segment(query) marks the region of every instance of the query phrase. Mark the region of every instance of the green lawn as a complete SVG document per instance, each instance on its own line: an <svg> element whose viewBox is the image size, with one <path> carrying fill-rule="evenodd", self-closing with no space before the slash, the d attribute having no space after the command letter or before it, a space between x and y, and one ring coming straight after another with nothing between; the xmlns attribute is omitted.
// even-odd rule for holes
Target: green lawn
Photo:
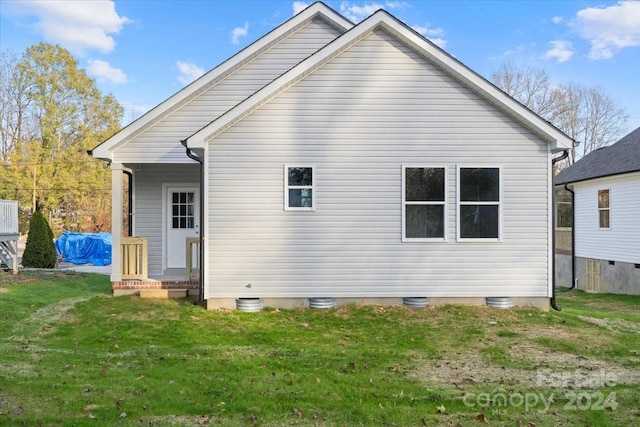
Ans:
<svg viewBox="0 0 640 427"><path fill-rule="evenodd" d="M419 309L400 307L352 306L335 309L268 310L258 313L208 312L185 301L142 300L137 297L111 297L108 277L58 272L24 272L17 276L0 273L0 425L52 426L119 425L143 426L242 425L394 426L452 425L556 426L560 425L631 426L640 424L640 297L586 294L576 291L559 292L561 312L453 306Z"/></svg>

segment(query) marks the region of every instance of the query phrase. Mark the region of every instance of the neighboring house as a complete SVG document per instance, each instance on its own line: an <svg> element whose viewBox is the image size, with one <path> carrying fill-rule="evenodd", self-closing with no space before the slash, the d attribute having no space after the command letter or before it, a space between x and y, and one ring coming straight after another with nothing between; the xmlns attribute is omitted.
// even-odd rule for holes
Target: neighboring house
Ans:
<svg viewBox="0 0 640 427"><path fill-rule="evenodd" d="M572 146L570 138L385 11L378 11L356 26L322 3L315 3L170 98L93 150L92 155L111 162L113 190L113 225L123 223L122 204L123 171L132 174L132 234L146 239L148 247L148 275L158 281L129 281L122 274L131 269L126 250L117 250L124 238L113 232L113 269L111 278L115 295L147 287L200 287L209 308L235 307L236 299L261 298L269 306L301 306L310 298L337 298L338 304L349 302L402 303L404 297L428 297L431 303L485 303L486 298L510 298L513 304L547 308L552 294L552 156ZM188 238L203 242L201 280L186 280L185 259L192 254L184 245Z"/></svg>
<svg viewBox="0 0 640 427"><path fill-rule="evenodd" d="M640 295L640 127L612 145L595 150L571 166L561 171L554 181L557 186L563 186L573 192L574 223L573 230L575 243L572 254L575 258L573 278L563 280L570 284L572 279L579 289L594 292L605 292Z"/></svg>

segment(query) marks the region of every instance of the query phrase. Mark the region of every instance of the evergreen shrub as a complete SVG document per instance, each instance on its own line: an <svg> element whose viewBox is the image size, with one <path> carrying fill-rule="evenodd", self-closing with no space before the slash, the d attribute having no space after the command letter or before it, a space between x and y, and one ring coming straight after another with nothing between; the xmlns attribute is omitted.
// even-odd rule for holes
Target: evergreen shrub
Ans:
<svg viewBox="0 0 640 427"><path fill-rule="evenodd" d="M56 263L56 251L53 239L53 233L45 217L38 211L32 214L29 225L29 230L24 253L22 259L22 266L30 268L54 268Z"/></svg>

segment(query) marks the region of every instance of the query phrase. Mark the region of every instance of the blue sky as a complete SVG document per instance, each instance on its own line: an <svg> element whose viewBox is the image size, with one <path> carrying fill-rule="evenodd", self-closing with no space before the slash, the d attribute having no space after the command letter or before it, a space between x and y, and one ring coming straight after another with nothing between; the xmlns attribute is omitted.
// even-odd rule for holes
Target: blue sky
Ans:
<svg viewBox="0 0 640 427"><path fill-rule="evenodd" d="M40 1L0 0L0 49L21 53L29 46L44 41L62 46L71 51L104 93L112 93L126 109L126 123L167 98L206 71L214 67L276 27L312 1L132 0L44 0ZM523 67L530 66L546 70L554 84L574 83L599 87L630 114L628 131L640 127L640 1L570 1L408 0L328 1L324 2L354 22L358 22L378 9L383 8L440 46L475 71L487 78L504 63L510 62Z"/></svg>

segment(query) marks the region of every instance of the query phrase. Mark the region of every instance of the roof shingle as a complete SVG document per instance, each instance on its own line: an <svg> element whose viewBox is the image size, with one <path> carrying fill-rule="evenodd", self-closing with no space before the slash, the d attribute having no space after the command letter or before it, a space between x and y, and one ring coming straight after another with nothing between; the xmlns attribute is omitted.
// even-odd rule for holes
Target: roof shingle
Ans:
<svg viewBox="0 0 640 427"><path fill-rule="evenodd" d="M571 166L562 170L554 180L556 185L571 183L591 179L633 172L640 171L640 127L639 127L612 145L601 148L591 152Z"/></svg>

